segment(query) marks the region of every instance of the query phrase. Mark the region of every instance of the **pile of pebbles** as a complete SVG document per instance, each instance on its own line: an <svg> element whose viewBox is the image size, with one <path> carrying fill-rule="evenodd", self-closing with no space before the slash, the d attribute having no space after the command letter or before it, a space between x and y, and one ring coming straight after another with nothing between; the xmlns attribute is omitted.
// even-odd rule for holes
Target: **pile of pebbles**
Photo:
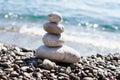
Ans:
<svg viewBox="0 0 120 80"><path fill-rule="evenodd" d="M36 58L35 55L35 50L30 50L16 46L12 45L2 44L1 42L0 47L0 80L120 80L120 55L119 53L113 54L104 55L104 56L100 54L88 56L81 56L81 58L79 62L71 64L64 63L60 63L54 62L48 59L44 59Z"/></svg>

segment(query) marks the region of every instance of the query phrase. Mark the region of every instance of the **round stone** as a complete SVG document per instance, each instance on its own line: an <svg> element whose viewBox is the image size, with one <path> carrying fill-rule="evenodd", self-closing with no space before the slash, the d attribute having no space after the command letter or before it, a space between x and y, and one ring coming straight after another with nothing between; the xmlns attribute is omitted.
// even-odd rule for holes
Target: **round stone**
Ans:
<svg viewBox="0 0 120 80"><path fill-rule="evenodd" d="M64 40L62 36L60 35L54 35L47 33L43 36L43 38L42 39L44 44L49 47L58 47L63 45L64 44Z"/></svg>
<svg viewBox="0 0 120 80"><path fill-rule="evenodd" d="M40 58L44 58L56 61L61 62L70 63L74 63L79 61L80 59L80 53L77 52L77 51L70 47L66 46L65 45L61 47L51 48L44 45L40 46L36 51L36 57Z"/></svg>
<svg viewBox="0 0 120 80"><path fill-rule="evenodd" d="M58 23L62 21L62 15L60 13L56 12L51 12L53 13L48 14L48 19L51 23L52 22Z"/></svg>
<svg viewBox="0 0 120 80"><path fill-rule="evenodd" d="M42 62L42 66L46 69L51 70L49 69L54 69L56 65L55 63L47 59L44 59L43 64Z"/></svg>
<svg viewBox="0 0 120 80"><path fill-rule="evenodd" d="M61 24L53 23L49 22L45 24L44 25L44 30L48 32L48 33L57 34L61 34L64 30L64 26Z"/></svg>

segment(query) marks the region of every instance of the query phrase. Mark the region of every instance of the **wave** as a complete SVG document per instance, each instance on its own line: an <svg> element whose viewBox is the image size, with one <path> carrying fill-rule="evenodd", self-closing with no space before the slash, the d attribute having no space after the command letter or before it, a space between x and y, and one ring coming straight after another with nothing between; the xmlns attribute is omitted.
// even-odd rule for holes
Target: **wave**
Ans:
<svg viewBox="0 0 120 80"><path fill-rule="evenodd" d="M44 24L47 20L47 16L45 15L26 15L28 14L21 15L10 13L6 14L0 14L0 27L5 26L10 27L8 26L13 27L18 27L18 26L20 27L25 25L34 26L39 26L37 25L43 26L40 24ZM91 21L90 22L88 16L87 19L89 21L85 21L85 19L83 20L82 18L75 16L77 17L72 16L74 17L64 17L63 20L62 24L66 26L71 26L69 27L74 26L75 26L87 28L91 28L103 31L108 31L113 32L117 31L115 32L120 32L120 25L119 23L115 24L116 23L112 24L106 23L102 23L102 22L98 20L94 20L91 18L90 17Z"/></svg>
<svg viewBox="0 0 120 80"><path fill-rule="evenodd" d="M120 49L119 39L118 37L118 41L117 38L119 35L120 37L120 35L113 34L108 32L108 33L104 32L106 33L96 32L96 30L94 35L93 32L88 32L90 31L86 32L82 31L81 32L77 31L78 32L74 31L73 33L71 29L71 31L69 30L70 31L65 31L63 34L63 35L65 39L65 41L68 41L81 44L87 44L97 47L102 47L112 49ZM43 36L46 32L40 27L29 27L26 25L24 25L20 28L6 28L5 30L5 28L1 31L14 31L18 32L22 34L34 35ZM109 36L110 33L111 36L115 36L114 37L114 39L112 39L113 37L106 37Z"/></svg>

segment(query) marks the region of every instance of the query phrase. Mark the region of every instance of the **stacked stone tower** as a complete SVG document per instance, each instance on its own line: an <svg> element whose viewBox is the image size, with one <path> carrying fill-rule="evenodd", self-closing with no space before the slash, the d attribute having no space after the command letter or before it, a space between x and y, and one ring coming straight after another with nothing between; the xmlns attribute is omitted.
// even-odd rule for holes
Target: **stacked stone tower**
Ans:
<svg viewBox="0 0 120 80"><path fill-rule="evenodd" d="M49 14L48 17L48 21L50 21L45 24L44 25L44 29L47 33L43 36L42 40L43 40L44 45L40 46L36 51L36 57L42 58L46 58L52 60L60 62L73 63L78 62L80 58L80 53L79 53L75 50L74 49L64 45L64 39L61 33L64 32L64 27L60 22L62 21L62 17L60 13L56 12L53 12Z"/></svg>
<svg viewBox="0 0 120 80"><path fill-rule="evenodd" d="M48 21L45 25L44 23L44 30L48 33L44 35L43 40L44 44L49 47L58 47L63 46L64 40L62 39L64 39L61 35L61 34L64 30L64 26L61 24L60 23L62 19L62 17L60 13L55 12L48 15L48 17L49 23Z"/></svg>

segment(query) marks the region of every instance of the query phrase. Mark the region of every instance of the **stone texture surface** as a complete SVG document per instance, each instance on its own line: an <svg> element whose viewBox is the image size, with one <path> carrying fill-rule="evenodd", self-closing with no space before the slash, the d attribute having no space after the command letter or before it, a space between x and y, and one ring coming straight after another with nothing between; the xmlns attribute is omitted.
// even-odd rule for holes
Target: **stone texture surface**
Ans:
<svg viewBox="0 0 120 80"><path fill-rule="evenodd" d="M43 36L42 40L45 45L51 47L58 47L63 45L64 43L64 39L62 35L55 35L47 33Z"/></svg>
<svg viewBox="0 0 120 80"><path fill-rule="evenodd" d="M79 53L75 50L74 49L67 46L58 47L54 48L50 48L46 46L43 45L39 47L36 51L36 57L43 58L45 58L57 61L61 62L72 63L78 62L80 59L80 53Z"/></svg>
<svg viewBox="0 0 120 80"><path fill-rule="evenodd" d="M48 33L57 34L61 34L64 30L64 26L63 25L59 23L58 25L58 23L54 23L48 22L49 23L45 23L44 26L44 30L48 32Z"/></svg>
<svg viewBox="0 0 120 80"><path fill-rule="evenodd" d="M48 15L48 19L51 23L52 22L58 23L62 21L62 15L60 13L56 12L53 12Z"/></svg>

